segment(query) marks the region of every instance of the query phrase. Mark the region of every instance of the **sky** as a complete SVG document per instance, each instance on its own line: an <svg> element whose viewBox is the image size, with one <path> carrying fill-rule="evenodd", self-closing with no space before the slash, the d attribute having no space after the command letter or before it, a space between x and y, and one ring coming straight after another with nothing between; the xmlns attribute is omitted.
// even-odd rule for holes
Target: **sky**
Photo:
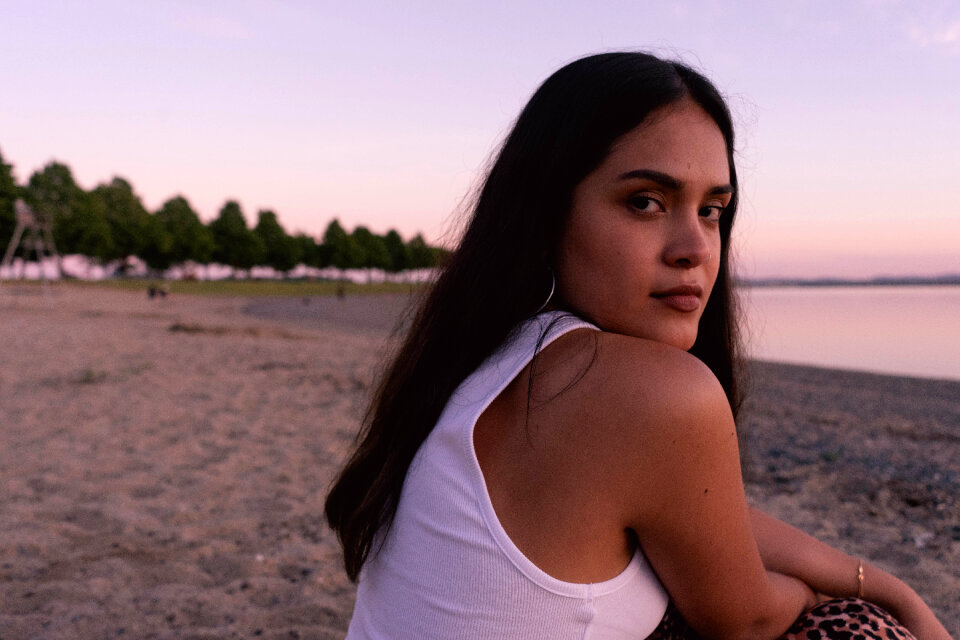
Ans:
<svg viewBox="0 0 960 640"><path fill-rule="evenodd" d="M960 0L594 1L489 0L485 2L400 0L386 1L89 1L0 0L0 151L21 183L53 159L66 163L87 190L118 175L130 181L150 211L181 193L207 222L229 198L239 201L251 226L259 209L273 209L286 229L319 236L335 216L348 230L361 224L380 234L394 227L406 238L421 232L430 242L449 245L456 237L463 201L483 174L483 168L529 96L551 72L581 55L619 49L643 50L684 61L705 72L728 98L738 127L737 156L742 195L736 243L741 273L751 277L863 276L960 273Z"/></svg>

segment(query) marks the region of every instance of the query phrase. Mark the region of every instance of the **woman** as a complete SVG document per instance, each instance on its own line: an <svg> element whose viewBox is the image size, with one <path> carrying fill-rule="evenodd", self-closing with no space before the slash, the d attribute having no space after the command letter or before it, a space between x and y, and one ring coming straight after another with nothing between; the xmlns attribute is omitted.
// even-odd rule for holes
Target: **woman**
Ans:
<svg viewBox="0 0 960 640"><path fill-rule="evenodd" d="M327 498L327 518L343 543L347 573L360 584L349 638L641 638L648 637L776 638L788 631L804 634L824 616L888 627L908 638L910 633L884 612L856 599L815 606L828 596L860 596L891 611L921 640L949 638L925 604L903 583L746 506L741 480L734 420L740 401L737 383L738 347L728 248L738 195L732 124L726 106L709 80L680 64L639 53L609 53L580 59L559 70L539 88L518 118L479 192L468 228L425 302L380 387L356 449Z"/></svg>

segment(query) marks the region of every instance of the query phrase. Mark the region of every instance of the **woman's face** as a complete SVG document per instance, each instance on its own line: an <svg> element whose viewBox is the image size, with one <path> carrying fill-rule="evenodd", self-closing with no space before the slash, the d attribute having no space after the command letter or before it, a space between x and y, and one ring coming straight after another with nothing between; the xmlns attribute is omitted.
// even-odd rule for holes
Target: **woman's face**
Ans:
<svg viewBox="0 0 960 640"><path fill-rule="evenodd" d="M719 219L732 196L725 141L715 122L692 100L684 100L652 113L642 124L616 141L606 159L575 188L569 215L558 246L555 265L558 293L573 311L608 331L654 340L688 350L695 342L700 318L718 274L721 246Z"/></svg>

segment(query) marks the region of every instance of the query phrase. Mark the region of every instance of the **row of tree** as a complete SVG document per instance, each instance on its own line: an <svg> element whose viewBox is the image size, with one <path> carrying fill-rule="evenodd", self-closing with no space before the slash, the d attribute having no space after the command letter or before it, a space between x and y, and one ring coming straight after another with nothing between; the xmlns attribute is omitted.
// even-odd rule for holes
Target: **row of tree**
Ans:
<svg viewBox="0 0 960 640"><path fill-rule="evenodd" d="M299 264L317 267L377 268L389 271L435 267L443 260L446 251L428 245L420 234L406 242L394 229L381 236L360 225L349 234L336 219L330 222L320 242L306 233L288 234L272 210L259 210L255 227L249 228L239 203L231 200L224 204L216 218L205 225L186 199L180 195L169 199L154 213L148 212L128 181L119 176L88 191L78 186L68 166L54 161L32 174L25 185L17 185L12 170L0 153L0 256L9 243L15 228L14 200L22 197L31 207L52 217L54 241L60 254L82 254L105 262L137 255L153 269L163 269L188 261L204 264L215 262L243 269L266 264L284 272Z"/></svg>

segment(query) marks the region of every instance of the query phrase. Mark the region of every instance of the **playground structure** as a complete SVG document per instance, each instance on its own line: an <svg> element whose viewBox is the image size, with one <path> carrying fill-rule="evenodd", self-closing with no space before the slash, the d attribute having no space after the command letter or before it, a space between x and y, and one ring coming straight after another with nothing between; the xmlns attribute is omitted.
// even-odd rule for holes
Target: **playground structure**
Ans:
<svg viewBox="0 0 960 640"><path fill-rule="evenodd" d="M18 248L23 247L21 258L22 262L19 271L19 278L25 277L27 261L35 260L38 266L40 278L47 281L46 263L51 259L55 262L57 279L62 276L61 261L54 242L52 231L52 221L46 213L32 208L21 199L17 199L14 204L16 219L16 227L0 263L0 281L5 277L13 280L14 261Z"/></svg>

